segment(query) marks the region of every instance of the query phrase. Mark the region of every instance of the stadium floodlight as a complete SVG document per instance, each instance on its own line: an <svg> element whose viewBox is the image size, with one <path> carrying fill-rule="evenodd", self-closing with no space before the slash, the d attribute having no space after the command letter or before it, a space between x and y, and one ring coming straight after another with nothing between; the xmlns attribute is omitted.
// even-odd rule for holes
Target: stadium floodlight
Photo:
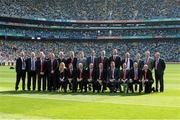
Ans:
<svg viewBox="0 0 180 120"><path fill-rule="evenodd" d="M40 40L41 38L42 37L37 37L37 40Z"/></svg>

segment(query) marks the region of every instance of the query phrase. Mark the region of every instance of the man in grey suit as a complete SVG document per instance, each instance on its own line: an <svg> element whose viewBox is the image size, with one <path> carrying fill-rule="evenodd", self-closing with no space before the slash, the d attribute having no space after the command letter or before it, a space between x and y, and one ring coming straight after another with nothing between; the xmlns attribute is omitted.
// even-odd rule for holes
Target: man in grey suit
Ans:
<svg viewBox="0 0 180 120"><path fill-rule="evenodd" d="M150 58L150 51L146 51L145 53L144 64L147 64L150 71L152 71L154 66L154 60L151 56Z"/></svg>

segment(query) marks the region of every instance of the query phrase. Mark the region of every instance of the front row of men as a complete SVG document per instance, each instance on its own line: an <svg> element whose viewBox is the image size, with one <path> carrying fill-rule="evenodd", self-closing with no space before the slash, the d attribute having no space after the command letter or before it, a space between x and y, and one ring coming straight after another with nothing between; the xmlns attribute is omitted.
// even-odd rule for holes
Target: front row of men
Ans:
<svg viewBox="0 0 180 120"><path fill-rule="evenodd" d="M56 91L56 90L60 91L67 92L67 88L68 89L73 92L79 92L77 91L84 92L90 91L97 92L103 92L109 88L110 92L125 92L125 93L137 91L137 87L139 87L139 93L144 90L145 93L149 93L155 90L152 86L154 80L152 76L152 71L148 68L148 64L144 64L143 70L138 67L140 65L134 61L132 69L127 69L128 63L124 62L121 70L116 67L115 61L111 61L109 69L104 69L103 61L99 63L97 68L95 68L93 63L90 61L88 68L85 68L83 62L78 63L77 67L73 65L73 61L69 62L67 67L63 60L60 61L55 58L54 54L51 53L48 60L45 59L44 53L40 53L40 58L36 60L33 52L30 59L24 60L24 52L21 52L21 56L16 61L16 68L17 76L16 81L15 90L18 90L18 86L21 78L22 78L22 90L25 90L25 86L26 70L28 75L27 88L29 92L31 89L31 77L32 79L32 89L36 91L36 77L38 77L38 91L41 91L41 86L43 91L47 90L50 91ZM157 78L159 74L164 74L159 72L156 67L164 67L160 69L165 69L165 62L162 66L155 62L155 73ZM165 61L158 60L158 62L163 62ZM163 92L162 87L159 91Z"/></svg>

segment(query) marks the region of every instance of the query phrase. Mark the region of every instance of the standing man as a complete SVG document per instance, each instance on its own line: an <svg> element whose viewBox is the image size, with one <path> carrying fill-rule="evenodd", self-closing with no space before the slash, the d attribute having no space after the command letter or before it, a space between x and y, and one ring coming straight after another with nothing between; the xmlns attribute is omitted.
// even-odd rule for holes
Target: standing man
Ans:
<svg viewBox="0 0 180 120"><path fill-rule="evenodd" d="M74 54L74 51L70 51L70 56L67 60L67 65L65 66L68 66L71 62L73 64L73 68L76 69L77 67L77 59Z"/></svg>
<svg viewBox="0 0 180 120"><path fill-rule="evenodd" d="M26 67L25 54L26 53L22 52L21 51L20 56L21 57L17 58L16 63L16 81L15 88L16 92L19 88L18 86L21 78L22 78L22 88L23 92L25 89L25 85L26 71Z"/></svg>
<svg viewBox="0 0 180 120"><path fill-rule="evenodd" d="M155 54L155 59L154 63L155 67L154 65L155 69L155 73L156 87L156 92L158 92L158 83L160 83L160 92L163 92L164 90L164 73L166 66L166 65L163 59L160 58L160 54L161 53L157 52Z"/></svg>
<svg viewBox="0 0 180 120"><path fill-rule="evenodd" d="M118 55L117 52L118 54L117 49L113 49L113 54L109 59L109 67L112 61L114 61L115 65L115 66L119 71L121 64L121 59Z"/></svg>
<svg viewBox="0 0 180 120"><path fill-rule="evenodd" d="M44 92L46 89L46 77L45 73L47 68L46 67L45 54L42 52L40 52L40 57L37 61L36 63L38 78L38 91L41 91L41 82L42 84L42 88Z"/></svg>
<svg viewBox="0 0 180 120"><path fill-rule="evenodd" d="M64 52L60 51L59 54L59 58L57 59L59 64L62 62L66 65L67 69L69 67L67 66L65 57Z"/></svg>
<svg viewBox="0 0 180 120"><path fill-rule="evenodd" d="M59 66L58 62L55 58L55 57L54 53L50 53L50 60L48 62L48 75L49 73L48 78L49 76L48 81L49 84L48 85L48 90L51 91L51 90L55 91L57 88L57 82L56 77L58 73L58 66Z"/></svg>
<svg viewBox="0 0 180 120"><path fill-rule="evenodd" d="M126 69L129 70L133 68L133 61L134 60L130 59L130 53L128 51L125 55L125 59L122 60L122 64L126 63Z"/></svg>
<svg viewBox="0 0 180 120"><path fill-rule="evenodd" d="M137 62L138 66L138 68L142 70L144 66L144 62L141 58L141 57L140 53L137 53L136 57L135 55L135 62Z"/></svg>
<svg viewBox="0 0 180 120"><path fill-rule="evenodd" d="M146 51L145 54L144 64L148 65L148 68L151 72L154 66L154 61L152 57L150 57L150 51Z"/></svg>
<svg viewBox="0 0 180 120"><path fill-rule="evenodd" d="M102 50L100 54L100 58L99 56L97 60L97 64L98 66L101 62L103 65L103 69L107 70L108 68L108 63L109 65L108 61L108 57L107 59L105 50Z"/></svg>
<svg viewBox="0 0 180 120"><path fill-rule="evenodd" d="M87 67L89 67L90 63L93 63L95 70L97 67L97 61L95 55L95 50L91 50L91 56L87 58Z"/></svg>
<svg viewBox="0 0 180 120"><path fill-rule="evenodd" d="M37 90L36 89L36 69L37 71L36 66L36 59L35 54L33 51L31 54L31 57L27 59L27 68L28 76L28 80L27 87L29 92L31 89L31 77L33 79L32 83L33 81L33 91Z"/></svg>

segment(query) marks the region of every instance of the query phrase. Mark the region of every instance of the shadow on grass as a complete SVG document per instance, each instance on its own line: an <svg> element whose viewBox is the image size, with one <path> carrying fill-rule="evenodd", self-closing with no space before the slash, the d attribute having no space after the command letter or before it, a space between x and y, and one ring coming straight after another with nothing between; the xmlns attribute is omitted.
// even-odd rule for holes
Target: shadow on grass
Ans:
<svg viewBox="0 0 180 120"><path fill-rule="evenodd" d="M1 94L6 95L6 94L9 95L24 94L31 94L44 95L42 94L47 95L88 95L99 96L103 95L101 96L125 96L123 97L130 96L138 96L147 95L147 93L137 93L139 92L131 93L121 93L119 92L115 93L111 93L107 91L108 92L100 93L86 92L88 93L81 92L83 93L79 92L75 93L70 92L64 93L65 92L60 92L54 91L56 92L52 91L54 92L44 91L39 91L41 92L37 91L16 91L10 90L8 91L0 91L0 96ZM154 93L149 93L152 94Z"/></svg>

